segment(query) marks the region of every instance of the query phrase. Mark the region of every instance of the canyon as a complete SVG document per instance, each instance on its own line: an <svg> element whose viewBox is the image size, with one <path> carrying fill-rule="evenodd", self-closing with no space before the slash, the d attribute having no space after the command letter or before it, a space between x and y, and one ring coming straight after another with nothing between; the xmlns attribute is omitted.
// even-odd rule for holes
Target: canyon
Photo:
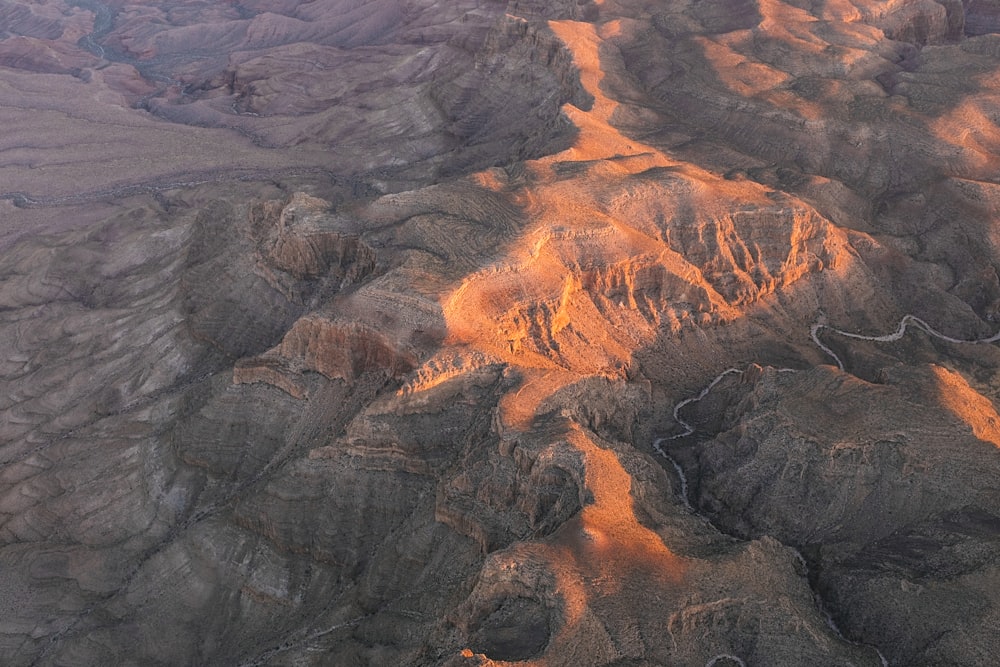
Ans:
<svg viewBox="0 0 1000 667"><path fill-rule="evenodd" d="M1000 122L1000 2L982 0L306 0L207 2L199 0L0 0L0 612L0 663L7 665L404 665L481 666L992 665L1000 647Z"/></svg>

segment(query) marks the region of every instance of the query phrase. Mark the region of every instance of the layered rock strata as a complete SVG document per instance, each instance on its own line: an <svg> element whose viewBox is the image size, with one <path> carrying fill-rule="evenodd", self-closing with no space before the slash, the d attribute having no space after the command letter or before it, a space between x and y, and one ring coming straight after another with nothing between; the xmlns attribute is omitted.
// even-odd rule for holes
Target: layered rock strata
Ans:
<svg viewBox="0 0 1000 667"><path fill-rule="evenodd" d="M997 650L998 430L997 281L997 39L986 0L810 3L771 1L436 2L118 3L44 1L0 6L0 116L9 130L0 141L0 662L6 665L187 664L280 665L987 665Z"/></svg>

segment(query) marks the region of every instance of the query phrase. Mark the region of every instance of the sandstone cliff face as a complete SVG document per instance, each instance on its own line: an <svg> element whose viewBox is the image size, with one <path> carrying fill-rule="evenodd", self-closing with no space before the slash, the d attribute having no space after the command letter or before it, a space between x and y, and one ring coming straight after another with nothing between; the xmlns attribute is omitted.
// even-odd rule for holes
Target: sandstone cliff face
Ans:
<svg viewBox="0 0 1000 667"><path fill-rule="evenodd" d="M991 3L978 0L793 3L777 1L406 2L67 3L53 0L0 5L0 121L0 388L0 663L7 665L190 664L275 665L987 665L997 652L1000 416L995 405L1000 366L993 333L1000 293L996 231L998 48Z"/></svg>

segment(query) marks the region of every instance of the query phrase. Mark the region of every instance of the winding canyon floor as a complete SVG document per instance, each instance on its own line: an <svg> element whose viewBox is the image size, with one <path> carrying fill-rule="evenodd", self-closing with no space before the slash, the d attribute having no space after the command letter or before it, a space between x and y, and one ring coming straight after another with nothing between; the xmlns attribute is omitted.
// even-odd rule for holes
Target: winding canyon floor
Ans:
<svg viewBox="0 0 1000 667"><path fill-rule="evenodd" d="M1000 115L1000 5L992 0L270 0L0 0L0 665L617 665L994 665L1000 652Z"/></svg>

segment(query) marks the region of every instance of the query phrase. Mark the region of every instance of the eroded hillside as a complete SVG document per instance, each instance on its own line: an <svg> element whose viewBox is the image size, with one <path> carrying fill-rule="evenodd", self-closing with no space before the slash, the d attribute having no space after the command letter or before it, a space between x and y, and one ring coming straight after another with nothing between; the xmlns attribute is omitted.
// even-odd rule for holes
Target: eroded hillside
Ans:
<svg viewBox="0 0 1000 667"><path fill-rule="evenodd" d="M1000 181L1000 5L983 0L478 2L300 0L220 3L49 1L0 3L0 248L0 662L6 665L190 664L247 665L988 665L1000 648L1000 429L997 337Z"/></svg>

